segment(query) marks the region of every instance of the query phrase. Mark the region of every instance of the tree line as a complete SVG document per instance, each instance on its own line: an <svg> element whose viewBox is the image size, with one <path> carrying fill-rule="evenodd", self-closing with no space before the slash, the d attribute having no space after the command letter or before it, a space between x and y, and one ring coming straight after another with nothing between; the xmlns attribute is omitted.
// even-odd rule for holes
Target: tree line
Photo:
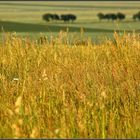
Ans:
<svg viewBox="0 0 140 140"><path fill-rule="evenodd" d="M120 13L120 12L116 14L112 13L102 14L104 13L98 13L97 15L100 21L101 20L109 20L107 21L111 20L113 21L116 20L120 20L120 21L125 19L126 17L126 15L122 13ZM133 20L140 20L140 12L137 13L132 16Z"/></svg>
<svg viewBox="0 0 140 140"><path fill-rule="evenodd" d="M118 14L110 13L107 14L99 13L97 15L100 20L105 20L103 19L110 20L124 20L126 16L122 13L116 13Z"/></svg>
<svg viewBox="0 0 140 140"><path fill-rule="evenodd" d="M72 22L76 20L77 19L76 15L72 14L64 14L60 15L56 14L47 13L42 16L43 20L48 21L46 22L55 21L61 21L59 20L66 22L72 21L70 22ZM121 21L125 19L126 17L126 15L122 13L118 12L120 13L114 14L116 13L106 13L108 14L98 13L97 15L100 21L101 20L109 20L107 21L113 20L111 21L117 20ZM132 19L136 21L136 20L140 20L140 10L139 12L133 15L132 18Z"/></svg>
<svg viewBox="0 0 140 140"><path fill-rule="evenodd" d="M46 13L48 14L44 14L42 18L44 18L42 19L48 22L51 21L56 21L61 20L65 22L69 21L73 21L72 22L76 20L77 19L76 15L72 14L64 14L62 15L54 14Z"/></svg>

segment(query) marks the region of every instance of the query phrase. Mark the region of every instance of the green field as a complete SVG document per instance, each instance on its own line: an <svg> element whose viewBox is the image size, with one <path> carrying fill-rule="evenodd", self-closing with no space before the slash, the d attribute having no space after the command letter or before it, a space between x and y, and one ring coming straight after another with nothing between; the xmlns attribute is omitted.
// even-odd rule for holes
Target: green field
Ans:
<svg viewBox="0 0 140 140"><path fill-rule="evenodd" d="M35 37L39 35L39 33L44 33L48 35L53 34L51 35L55 35L61 30L66 30L67 26L69 28L69 32L80 32L81 27L84 28L85 34L85 35L89 36L93 38L104 36L111 36L114 31L115 30L119 30L120 32L127 31L132 31L134 30L138 32L140 31L140 27L139 26L140 22L139 21L135 22L132 20L132 15L136 13L140 10L140 2L7 2L1 1L0 4L0 26L1 30L13 32L17 32L19 34L23 35L27 34L33 36L31 37ZM76 22L72 23L55 22L47 23L46 22L42 20L42 16L44 13L48 13L65 14L70 13L75 14L78 18ZM127 15L125 21L121 22L104 21L100 22L96 14L100 12L105 13L110 13L108 12L114 13L121 12Z"/></svg>

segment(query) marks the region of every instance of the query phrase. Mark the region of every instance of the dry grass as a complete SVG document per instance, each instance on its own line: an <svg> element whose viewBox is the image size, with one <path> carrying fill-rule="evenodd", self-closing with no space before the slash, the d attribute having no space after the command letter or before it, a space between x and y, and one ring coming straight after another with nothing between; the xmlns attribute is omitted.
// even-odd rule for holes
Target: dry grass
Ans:
<svg viewBox="0 0 140 140"><path fill-rule="evenodd" d="M62 36L51 41L46 40L41 44L32 41L27 38L20 38L15 35L7 35L4 41L0 45L0 137L5 138L80 138L136 138L140 137L140 56L140 37L136 34L126 34L122 36L118 36L115 32L115 41L107 41L98 45L93 44L89 41L85 44L79 44L70 46L67 42L61 42L66 40Z"/></svg>

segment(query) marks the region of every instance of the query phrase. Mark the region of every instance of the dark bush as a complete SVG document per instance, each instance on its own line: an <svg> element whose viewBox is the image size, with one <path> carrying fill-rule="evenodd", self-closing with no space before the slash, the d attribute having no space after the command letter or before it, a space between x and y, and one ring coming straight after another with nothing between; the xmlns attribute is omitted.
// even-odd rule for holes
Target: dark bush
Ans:
<svg viewBox="0 0 140 140"><path fill-rule="evenodd" d="M110 14L110 19L113 20L117 20L117 15L115 14Z"/></svg>
<svg viewBox="0 0 140 140"><path fill-rule="evenodd" d="M109 13L104 15L104 19L111 20L117 20L117 15L112 13Z"/></svg>
<svg viewBox="0 0 140 140"><path fill-rule="evenodd" d="M111 19L111 15L109 14L105 14L104 17L104 19L110 20Z"/></svg>
<svg viewBox="0 0 140 140"><path fill-rule="evenodd" d="M125 15L122 13L117 13L117 19L122 20L126 19L125 18Z"/></svg>
<svg viewBox="0 0 140 140"><path fill-rule="evenodd" d="M59 15L55 14L52 15L52 20L59 20L60 19Z"/></svg>
<svg viewBox="0 0 140 140"><path fill-rule="evenodd" d="M42 20L49 21L52 19L52 14L44 14L42 18L44 19Z"/></svg>
<svg viewBox="0 0 140 140"><path fill-rule="evenodd" d="M72 22L76 20L77 18L75 15L71 14L67 14L65 15L61 15L61 20L65 21L64 22L68 21L72 21Z"/></svg>
<svg viewBox="0 0 140 140"><path fill-rule="evenodd" d="M102 14L104 13L98 13L97 15L100 20L105 19L109 20L113 20L113 21L118 19L121 20L125 19L125 15L121 13L116 14L112 13Z"/></svg>
<svg viewBox="0 0 140 140"><path fill-rule="evenodd" d="M133 15L133 19L136 20L140 20L140 10L139 12Z"/></svg>
<svg viewBox="0 0 140 140"><path fill-rule="evenodd" d="M55 14L44 14L43 16L43 20L48 21L55 20L59 20L59 18L60 20L59 15Z"/></svg>
<svg viewBox="0 0 140 140"><path fill-rule="evenodd" d="M74 21L78 18L76 16L72 14L68 14L69 19L73 22Z"/></svg>
<svg viewBox="0 0 140 140"><path fill-rule="evenodd" d="M61 20L63 20L65 22L70 20L68 16L69 15L61 15Z"/></svg>
<svg viewBox="0 0 140 140"><path fill-rule="evenodd" d="M99 19L100 20L105 19L105 15L101 13L98 13L97 15Z"/></svg>

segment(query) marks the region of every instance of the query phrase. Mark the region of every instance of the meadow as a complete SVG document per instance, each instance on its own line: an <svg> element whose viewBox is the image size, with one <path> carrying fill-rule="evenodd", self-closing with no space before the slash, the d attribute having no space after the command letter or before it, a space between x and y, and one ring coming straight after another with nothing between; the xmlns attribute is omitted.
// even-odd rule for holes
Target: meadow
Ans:
<svg viewBox="0 0 140 140"><path fill-rule="evenodd" d="M49 36L54 35L52 36L56 36L60 31L61 30L66 31L68 27L69 28L69 32L73 34L74 33L80 33L81 28L83 28L85 33L85 36L92 37L95 41L99 37L112 37L115 30L120 32L121 33L125 31L131 31L136 30L134 31L139 32L140 30L139 26L140 22L139 21L135 22L132 19L133 14L137 13L140 9L140 2L130 2L132 1L126 2L121 1L117 2L63 2L54 2L56 1L50 2L24 2L10 1L12 2L1 1L0 4L0 30L2 31L9 32L7 31L13 32L17 32L19 35L24 36L28 35L34 38L38 37L40 33L43 33ZM46 13L67 14L72 13L70 14L75 14L77 17L77 21L73 23L53 22L48 23L42 20L42 15ZM125 13L126 17L125 21L119 22L118 21L112 22L104 21L100 22L97 16L98 12L107 13L115 13L120 12Z"/></svg>
<svg viewBox="0 0 140 140"><path fill-rule="evenodd" d="M133 22L132 15L138 12L140 8L140 2L62 2L5 2L0 1L0 26L1 30L0 35L0 138L140 138L140 48L140 36L139 21ZM41 19L44 13L55 13L59 14L68 13L76 14L78 18L76 22L72 23L54 22L47 23ZM127 15L126 21L117 21L113 22L109 21L99 21L96 15L100 12L106 13L111 12L121 12Z"/></svg>
<svg viewBox="0 0 140 140"><path fill-rule="evenodd" d="M107 40L99 45L95 44L90 40L88 40L83 44L69 44L67 41L67 32L61 32L57 38L52 38L52 40L45 40L42 42L33 41L28 38L19 37L17 34L5 34L3 38L3 42L0 43L0 124L0 137L3 138L139 138L140 136L140 55L140 38L139 34L134 33L121 36L116 33L114 35L115 41Z"/></svg>

